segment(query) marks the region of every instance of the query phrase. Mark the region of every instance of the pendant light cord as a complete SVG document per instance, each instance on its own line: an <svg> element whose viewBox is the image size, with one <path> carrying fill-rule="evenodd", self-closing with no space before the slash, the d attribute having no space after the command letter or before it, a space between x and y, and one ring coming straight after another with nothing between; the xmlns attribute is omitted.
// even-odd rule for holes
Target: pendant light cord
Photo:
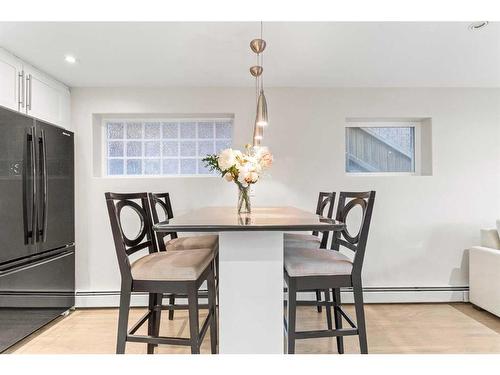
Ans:
<svg viewBox="0 0 500 375"><path fill-rule="evenodd" d="M256 106L258 102L259 88L259 76L257 76L255 77L255 81L256 99ZM259 66L259 54L257 54L256 57L256 65Z"/></svg>
<svg viewBox="0 0 500 375"><path fill-rule="evenodd" d="M263 21L261 21L260 35L260 39L263 39ZM260 91L263 90L263 73L261 74L260 85ZM259 57L261 58L260 64L262 67L263 69L263 55Z"/></svg>
<svg viewBox="0 0 500 375"><path fill-rule="evenodd" d="M256 77L256 104L258 104L258 100L260 93L260 92L263 88L263 72L261 75ZM257 53L256 59L257 61L257 66L261 66L263 70L263 56L261 53ZM263 21L260 21L260 38L262 41L263 33Z"/></svg>

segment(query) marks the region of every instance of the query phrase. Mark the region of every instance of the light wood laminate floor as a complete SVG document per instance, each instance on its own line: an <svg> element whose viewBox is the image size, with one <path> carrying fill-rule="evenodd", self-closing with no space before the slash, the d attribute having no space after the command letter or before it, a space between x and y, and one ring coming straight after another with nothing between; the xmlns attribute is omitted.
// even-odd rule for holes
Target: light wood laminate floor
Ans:
<svg viewBox="0 0 500 375"><path fill-rule="evenodd" d="M369 304L365 306L369 349L370 353L500 353L500 318L486 312L476 310L470 304L459 303L455 304ZM71 312L68 316L60 318L10 349L8 353L29 354L67 354L114 353L115 347L118 309L82 309ZM298 340L296 346L296 353L337 353L335 337L322 339ZM297 330L326 328L325 315L317 313L314 307L298 307ZM168 321L166 312L162 314L161 334L166 335L177 335L187 337L189 333L188 319L185 311L176 311L175 321ZM161 346L155 350L159 353L190 353L189 347ZM345 337L345 353L359 353L357 337ZM128 343L126 353L146 353L146 344ZM136 321L143 313L143 309L135 308L130 313L131 323ZM208 332L202 347L202 354L211 352ZM353 306L345 306L348 313L353 316ZM206 317L203 310L199 318Z"/></svg>

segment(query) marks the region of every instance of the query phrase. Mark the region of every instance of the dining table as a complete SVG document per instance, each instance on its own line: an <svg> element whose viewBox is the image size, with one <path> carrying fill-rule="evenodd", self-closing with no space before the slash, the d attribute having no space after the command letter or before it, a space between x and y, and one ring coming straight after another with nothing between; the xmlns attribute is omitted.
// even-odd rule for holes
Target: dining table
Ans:
<svg viewBox="0 0 500 375"><path fill-rule="evenodd" d="M217 276L219 285L219 353L238 354L280 354L285 352L284 327L284 232L341 231L345 227L343 223L294 207L257 207L252 209L251 213L238 213L235 207L203 207L157 224L152 228L158 232L205 232L217 233L219 237L219 272Z"/></svg>

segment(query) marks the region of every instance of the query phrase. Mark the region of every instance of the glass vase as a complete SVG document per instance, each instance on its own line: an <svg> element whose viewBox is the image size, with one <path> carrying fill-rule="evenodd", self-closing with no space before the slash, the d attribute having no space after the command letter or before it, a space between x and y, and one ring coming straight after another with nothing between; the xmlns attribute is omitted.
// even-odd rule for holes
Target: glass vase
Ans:
<svg viewBox="0 0 500 375"><path fill-rule="evenodd" d="M237 184L238 188L238 203L237 208L238 214L245 213L251 213L250 191L250 185L249 185L245 187L240 184Z"/></svg>

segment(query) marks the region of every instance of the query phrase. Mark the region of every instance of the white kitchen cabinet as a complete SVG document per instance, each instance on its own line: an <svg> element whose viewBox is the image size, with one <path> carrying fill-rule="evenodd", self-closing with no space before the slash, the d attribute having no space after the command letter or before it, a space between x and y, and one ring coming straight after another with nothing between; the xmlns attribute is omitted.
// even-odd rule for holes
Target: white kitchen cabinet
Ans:
<svg viewBox="0 0 500 375"><path fill-rule="evenodd" d="M68 127L69 123L70 92L68 88L40 71L27 64L23 64L23 68L25 77L26 93L26 113L39 119L61 126Z"/></svg>
<svg viewBox="0 0 500 375"><path fill-rule="evenodd" d="M13 55L7 51L0 48L0 106L1 106L27 114L31 116L69 129L70 127L70 93L69 88L56 80Z"/></svg>
<svg viewBox="0 0 500 375"><path fill-rule="evenodd" d="M22 62L14 56L0 48L0 105L13 110L21 110L20 106L22 93L20 89L22 84L22 77L19 76L22 72Z"/></svg>

